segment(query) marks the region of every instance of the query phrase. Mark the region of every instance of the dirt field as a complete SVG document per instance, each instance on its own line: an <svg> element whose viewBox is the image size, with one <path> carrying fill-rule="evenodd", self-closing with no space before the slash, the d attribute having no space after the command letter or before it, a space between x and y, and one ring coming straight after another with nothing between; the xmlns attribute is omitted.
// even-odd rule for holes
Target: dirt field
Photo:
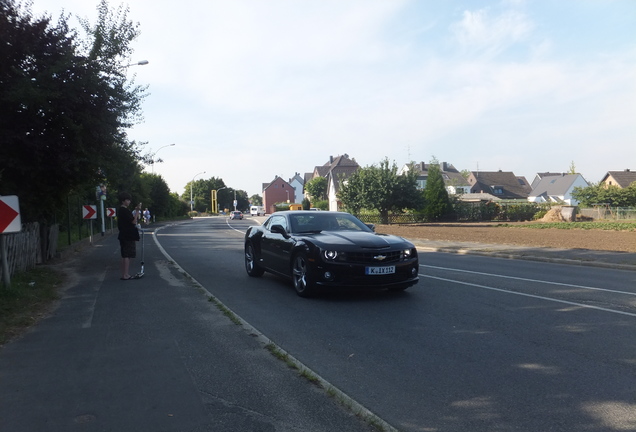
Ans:
<svg viewBox="0 0 636 432"><path fill-rule="evenodd" d="M494 244L506 244L539 247L570 248L630 252L636 252L636 231L620 231L569 229L547 229L523 228L521 223L517 226L505 227L494 224L429 224L407 225L376 225L376 232L398 235L408 239L419 239L437 241L475 242Z"/></svg>

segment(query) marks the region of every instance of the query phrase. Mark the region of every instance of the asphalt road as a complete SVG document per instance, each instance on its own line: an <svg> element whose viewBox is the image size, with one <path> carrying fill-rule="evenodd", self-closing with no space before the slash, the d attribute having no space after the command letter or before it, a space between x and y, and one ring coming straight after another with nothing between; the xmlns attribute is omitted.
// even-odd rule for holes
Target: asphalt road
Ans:
<svg viewBox="0 0 636 432"><path fill-rule="evenodd" d="M403 293L373 292L330 293L315 299L300 299L286 280L266 274L261 279L248 278L243 267L243 231L254 221L210 218L162 228L157 234L158 242L185 271L233 311L304 364L401 431L636 431L636 272L440 253L421 253L421 282Z"/></svg>

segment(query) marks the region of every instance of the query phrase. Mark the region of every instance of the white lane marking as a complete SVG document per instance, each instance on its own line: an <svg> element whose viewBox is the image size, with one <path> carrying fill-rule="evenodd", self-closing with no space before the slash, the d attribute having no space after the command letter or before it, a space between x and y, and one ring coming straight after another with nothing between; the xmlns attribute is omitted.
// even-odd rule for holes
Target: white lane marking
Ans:
<svg viewBox="0 0 636 432"><path fill-rule="evenodd" d="M233 230L238 232L242 234L245 234L245 231L242 231L235 228L229 223L230 219L228 218L226 218L226 224Z"/></svg>
<svg viewBox="0 0 636 432"><path fill-rule="evenodd" d="M614 293L627 295L636 296L636 292L628 292L608 289L586 286L564 283L541 280L526 278L510 276L481 272L458 269L420 264L420 267L425 267L442 270L475 274L487 276L503 278L538 283L540 283L570 287Z"/></svg>
<svg viewBox="0 0 636 432"><path fill-rule="evenodd" d="M555 302L575 306L603 311L618 314L634 317L636 317L636 313L632 313L605 308L557 299L553 298L530 294L512 291L466 282L443 278L422 274L418 276L454 283L500 292L510 294L528 297L543 300Z"/></svg>

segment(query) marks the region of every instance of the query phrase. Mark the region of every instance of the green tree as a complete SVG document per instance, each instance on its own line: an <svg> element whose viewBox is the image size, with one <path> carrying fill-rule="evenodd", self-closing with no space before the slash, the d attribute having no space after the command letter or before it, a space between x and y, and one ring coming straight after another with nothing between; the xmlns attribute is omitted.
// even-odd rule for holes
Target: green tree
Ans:
<svg viewBox="0 0 636 432"><path fill-rule="evenodd" d="M327 179L324 177L315 177L307 182L305 185L305 190L313 200L327 200Z"/></svg>
<svg viewBox="0 0 636 432"><path fill-rule="evenodd" d="M172 208L170 201L171 199L170 191L168 185L160 175L144 173L140 175L144 193L140 200L143 204L143 208L147 207L153 216L160 218L165 218L179 216L178 214L171 214Z"/></svg>
<svg viewBox="0 0 636 432"><path fill-rule="evenodd" d="M189 212L190 209L188 204L178 197L178 193L170 193L168 204L169 209L165 217L177 217L185 215Z"/></svg>
<svg viewBox="0 0 636 432"><path fill-rule="evenodd" d="M424 197L425 203L423 213L428 220L435 221L441 220L448 216L452 209L449 197L439 164L440 163L434 158L429 165L427 181L424 191Z"/></svg>
<svg viewBox="0 0 636 432"><path fill-rule="evenodd" d="M139 120L145 89L127 81L124 66L131 51L131 43L138 34L137 27L127 19L125 9L112 16L105 1L100 2L98 23L81 38L76 30L71 29L64 15L54 24L49 16L34 17L28 4L24 6L13 0L2 0L0 6L0 130L3 141L0 147L0 195L19 195L23 222L49 219L55 208L65 207L67 197L74 192L86 191L86 199L95 200L94 189L99 184L111 184L111 190L133 190L141 171L135 143L128 141L125 129Z"/></svg>
<svg viewBox="0 0 636 432"><path fill-rule="evenodd" d="M251 205L258 206L262 206L262 198L260 195L256 194L253 194L249 199Z"/></svg>
<svg viewBox="0 0 636 432"><path fill-rule="evenodd" d="M636 206L636 182L624 189L614 185L593 184L584 188L576 187L572 193L572 197L578 201L580 206L585 207L591 207L597 205L608 205L612 207L631 207Z"/></svg>
<svg viewBox="0 0 636 432"><path fill-rule="evenodd" d="M568 171L568 174L577 174L577 172L576 167L574 161L571 161Z"/></svg>
<svg viewBox="0 0 636 432"><path fill-rule="evenodd" d="M402 175L397 175L398 168L394 161L391 166L386 158L378 165L374 165L359 169L346 180L341 183L338 198L348 210L355 214L364 208L377 210L380 214L381 222L385 224L389 223L389 211L401 211L408 208L417 208L421 203L421 195L418 191L416 185L417 174L416 170L410 170Z"/></svg>
<svg viewBox="0 0 636 432"><path fill-rule="evenodd" d="M231 201L232 206L228 207L232 210L234 210L233 202L235 196L237 204L236 207L238 211L244 211L249 210L249 201L247 192L243 190L238 190L230 189L230 192L235 195L232 196L232 203Z"/></svg>
<svg viewBox="0 0 636 432"><path fill-rule="evenodd" d="M211 186L211 180L198 179L193 181L188 182L181 197L193 210L199 212L212 211L211 206L211 190L216 188ZM190 206L190 199L195 202Z"/></svg>

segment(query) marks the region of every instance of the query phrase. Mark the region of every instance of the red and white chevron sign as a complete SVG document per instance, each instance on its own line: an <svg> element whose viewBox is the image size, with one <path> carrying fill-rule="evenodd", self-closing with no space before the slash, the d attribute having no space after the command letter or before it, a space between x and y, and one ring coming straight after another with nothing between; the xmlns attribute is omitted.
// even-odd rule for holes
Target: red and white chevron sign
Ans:
<svg viewBox="0 0 636 432"><path fill-rule="evenodd" d="M0 199L0 233L9 233L21 231L21 220L19 210L19 201L17 196L2 196Z"/></svg>
<svg viewBox="0 0 636 432"><path fill-rule="evenodd" d="M107 214L105 215L110 218L117 216L116 215L116 208L107 208L106 211Z"/></svg>
<svg viewBox="0 0 636 432"><path fill-rule="evenodd" d="M96 219L97 217L97 210L95 205L83 205L82 209L83 215L83 219Z"/></svg>

